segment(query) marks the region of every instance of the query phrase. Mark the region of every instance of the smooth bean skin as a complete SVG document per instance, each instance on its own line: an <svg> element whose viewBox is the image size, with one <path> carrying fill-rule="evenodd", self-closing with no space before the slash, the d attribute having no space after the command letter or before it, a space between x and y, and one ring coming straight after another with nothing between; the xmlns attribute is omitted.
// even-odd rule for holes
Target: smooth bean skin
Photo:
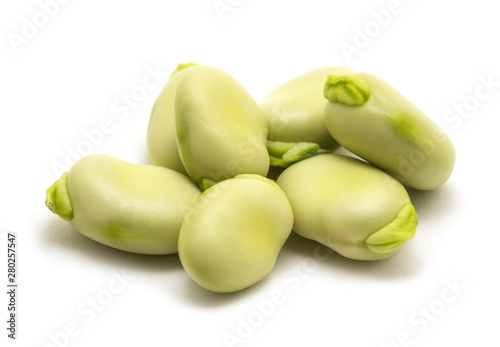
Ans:
<svg viewBox="0 0 500 347"><path fill-rule="evenodd" d="M87 237L102 244L118 249L135 253L158 255L176 253L178 245L178 236L183 219L189 207L201 193L197 186L188 178L173 170L157 166L131 164L107 155L93 154L81 159L52 186L47 191L46 204L48 208L70 223L74 228Z"/></svg>
<svg viewBox="0 0 500 347"><path fill-rule="evenodd" d="M367 163L357 159L335 154L323 154L305 159L287 168L276 181L286 194L293 209L294 219L293 230L298 234L327 246L345 257L358 260L377 260L386 258L396 253L406 240L411 239L414 235L417 224L417 216L406 190L399 182L386 173Z"/></svg>
<svg viewBox="0 0 500 347"><path fill-rule="evenodd" d="M366 73L358 73L348 76L338 76L337 81L341 78L354 83L346 83L349 89L343 88L340 82L335 90L335 81L327 80L325 87L325 97L335 100L326 103L325 118L327 128L334 138L344 147L355 154L387 172L407 186L423 190L430 190L438 188L447 181L453 170L455 162L455 149L450 139L436 124L392 86L377 76Z"/></svg>
<svg viewBox="0 0 500 347"><path fill-rule="evenodd" d="M327 101L324 97L322 92L326 77L330 74L354 73L351 69L338 66L328 66L309 71L290 80L278 87L265 97L260 106L267 120L269 129L268 140L284 142L307 142L316 143L323 149L332 150L338 147L337 143L332 137L326 128L324 118L324 112Z"/></svg>
<svg viewBox="0 0 500 347"><path fill-rule="evenodd" d="M204 288L216 292L234 292L249 287L262 279L270 272L283 245L291 232L293 221L292 210L286 196L274 181L252 174L245 174L219 183L204 191L189 210L182 225L179 237L179 254L182 264L192 279Z"/></svg>
<svg viewBox="0 0 500 347"><path fill-rule="evenodd" d="M179 156L175 135L174 106L173 106L176 87L180 79L188 72L198 67L196 64L180 64L177 69L171 76L154 103L149 122L147 133L147 145L149 157L154 165L162 166L179 172L188 175Z"/></svg>
<svg viewBox="0 0 500 347"><path fill-rule="evenodd" d="M226 72L216 68L205 66L200 66L186 74L179 82L176 89L174 104L177 144L182 162L190 177L204 189L208 188L204 182L208 181L212 184L244 173L264 175L268 172L270 162L267 150L267 124L260 108L252 97L239 82Z"/></svg>

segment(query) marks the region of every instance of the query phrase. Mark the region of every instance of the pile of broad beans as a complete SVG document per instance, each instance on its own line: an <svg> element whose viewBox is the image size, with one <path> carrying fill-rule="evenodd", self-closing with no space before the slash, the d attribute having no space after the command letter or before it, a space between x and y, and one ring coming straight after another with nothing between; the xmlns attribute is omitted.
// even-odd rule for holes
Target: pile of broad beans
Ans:
<svg viewBox="0 0 500 347"><path fill-rule="evenodd" d="M454 167L455 153L452 142L436 124L386 81L371 74L357 73L346 67L333 66L318 68L291 79L271 92L259 105L239 82L226 72L214 67L182 63L172 75L154 104L148 127L147 146L152 165L136 165L102 154L92 154L81 159L46 191L46 206L86 237L113 248L135 253L157 255L178 253L183 266L191 278L204 288L217 292L233 292L249 287L264 278L272 269L279 253L292 230L303 237L317 241L345 257L358 260L378 260L392 256L410 239L414 237L417 225L417 213L404 186L427 191L436 189L447 181ZM346 156L333 153L341 146L354 155Z"/></svg>

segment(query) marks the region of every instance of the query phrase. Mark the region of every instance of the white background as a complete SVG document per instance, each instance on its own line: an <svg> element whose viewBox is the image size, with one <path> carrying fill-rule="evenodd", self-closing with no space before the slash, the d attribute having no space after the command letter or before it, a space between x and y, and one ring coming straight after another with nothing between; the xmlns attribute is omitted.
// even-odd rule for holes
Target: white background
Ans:
<svg viewBox="0 0 500 347"><path fill-rule="evenodd" d="M498 332L500 304L498 274L500 234L498 224L498 144L500 121L500 58L498 13L491 0L461 1L401 0L395 8L391 0L363 1L221 1L232 7L220 17L210 1L172 1L76 0L43 9L42 2L34 1L3 1L0 10L1 35L0 94L0 149L1 153L0 230L3 238L0 253L0 346L225 346L224 337L230 334L241 339L234 346L427 346L494 346L500 343ZM260 283L244 291L225 295L208 292L194 283L183 270L177 255L155 257L129 254L91 242L44 207L45 189L60 176L53 166L64 165L76 149L106 153L134 163L149 163L146 148L146 132L151 106L176 64L191 61L223 68L241 82L258 101L278 85L303 72L326 65L343 65L382 76L443 127L455 143L458 163L450 180L436 192L409 191L420 219L416 236L393 257L381 262L357 262L333 254L324 261L316 256L317 244L292 234L284 247L272 272ZM6 250L5 235L9 230L18 234L18 340L7 339ZM103 119L111 119L112 128L101 141L86 149L84 131L96 130ZM160 83L143 95L139 94L145 76L158 69ZM108 296L115 273L125 273L124 285ZM133 94L138 101L125 109L120 97ZM487 96L481 80L491 79L494 85ZM449 112L458 106L469 110L466 117ZM357 50L349 56L341 49L349 44ZM282 297L271 307L268 300L279 292ZM98 309L91 309L87 300L97 298ZM446 289L451 282L459 283L455 293ZM267 310L266 317L257 311L259 304ZM249 321L256 327L245 330L242 326ZM480 87L481 101L474 95ZM392 10L390 18L381 14ZM430 310L426 319L422 310Z"/></svg>

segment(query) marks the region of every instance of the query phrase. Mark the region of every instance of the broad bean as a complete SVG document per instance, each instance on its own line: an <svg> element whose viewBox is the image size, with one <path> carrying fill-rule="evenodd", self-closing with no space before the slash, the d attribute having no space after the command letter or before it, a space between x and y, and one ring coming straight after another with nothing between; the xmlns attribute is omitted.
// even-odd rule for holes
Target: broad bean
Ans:
<svg viewBox="0 0 500 347"><path fill-rule="evenodd" d="M216 184L202 193L187 213L179 235L179 254L182 264L193 280L206 289L217 292L231 292L241 290L258 282L270 272L283 245L291 232L293 221L292 210L286 196L274 181L252 174L243 174Z"/></svg>
<svg viewBox="0 0 500 347"><path fill-rule="evenodd" d="M405 242L413 237L417 226L417 214L404 187L398 181L372 165L357 159L335 154L322 154L317 156L305 159L287 168L277 179L278 184L286 194L293 209L294 219L293 229L297 234L324 244L345 257L360 260L375 260L387 258L395 253Z"/></svg>
<svg viewBox="0 0 500 347"><path fill-rule="evenodd" d="M185 74L199 65L190 62L189 64L179 64L177 69L171 76L154 103L149 122L147 134L147 147L150 158L153 164L175 170L186 175L188 175L183 165L178 152L175 136L175 130L174 111L173 107L175 91L179 81Z"/></svg>
<svg viewBox="0 0 500 347"><path fill-rule="evenodd" d="M325 117L326 125L330 133L343 147L389 173L406 185L417 189L428 190L437 188L446 182L453 170L455 162L455 149L450 139L436 124L392 86L377 76L365 73L329 75L324 88L324 97L329 100L325 109Z"/></svg>
<svg viewBox="0 0 500 347"><path fill-rule="evenodd" d="M268 147L271 157L271 165L285 167L305 157L318 154L318 148L330 151L339 146L326 129L324 118L324 111L327 102L321 93L327 74L336 74L353 73L351 69L338 66L328 66L309 71L290 80L278 87L265 97L260 106L268 123L269 131L268 137L271 142ZM292 156L290 155L300 149L300 156ZM292 149L294 151L286 153L287 149ZM278 152L280 148L285 152Z"/></svg>
<svg viewBox="0 0 500 347"><path fill-rule="evenodd" d="M203 190L216 183L240 174L259 174L265 176L268 171L270 161L266 146L267 140L267 123L258 105L242 85L226 72L216 68L205 66L200 66L186 74L178 83L175 94L174 107L177 143L181 159L189 175Z"/></svg>
<svg viewBox="0 0 500 347"><path fill-rule="evenodd" d="M82 158L46 191L46 205L51 211L70 223L74 228L87 237L105 245L118 249L135 253L148 254L168 254L177 252L179 231L185 214L190 206L201 193L197 186L188 178L174 170L152 165L137 165L128 163L107 155L93 154Z"/></svg>

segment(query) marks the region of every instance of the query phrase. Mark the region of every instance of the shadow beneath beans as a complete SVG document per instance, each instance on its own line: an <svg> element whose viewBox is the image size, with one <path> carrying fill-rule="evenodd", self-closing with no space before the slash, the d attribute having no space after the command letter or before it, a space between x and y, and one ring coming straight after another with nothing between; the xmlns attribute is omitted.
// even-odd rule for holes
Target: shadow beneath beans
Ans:
<svg viewBox="0 0 500 347"><path fill-rule="evenodd" d="M151 282L151 285L158 286L169 291L171 295L192 304L207 308L214 307L219 307L252 295L265 287L266 279L244 290L232 293L216 293L205 289L191 279L184 269L177 254L165 255L142 255L118 250L98 243L82 235L67 222L57 219L52 219L40 227L42 231L39 235L41 245L49 253L55 250L78 256L89 262L95 263L97 267L104 265L117 268L124 268L133 271L135 275L144 274L166 274Z"/></svg>
<svg viewBox="0 0 500 347"><path fill-rule="evenodd" d="M302 237L294 232L292 232L282 251L284 258L292 258L293 260L286 259L288 264L280 264L280 267L285 268L290 267L290 263L297 263L297 260L304 259L305 262L308 258L318 264L322 271L330 271L333 273L345 273L352 277L369 277L390 280L399 279L408 276L415 276L421 269L421 262L417 260L418 256L410 245L406 245L401 248L399 252L387 259L374 261L365 261L355 260L344 257L319 243Z"/></svg>
<svg viewBox="0 0 500 347"><path fill-rule="evenodd" d="M261 281L245 289L236 292L228 293L218 293L210 291L202 287L189 277L186 272L184 283L178 287L180 288L179 293L176 293L178 297L188 303L209 309L212 308L216 308L243 300L248 297L252 296L261 291L266 287L267 277L266 277Z"/></svg>
<svg viewBox="0 0 500 347"><path fill-rule="evenodd" d="M103 245L88 238L82 235L68 223L64 221L56 219L52 219L41 227L40 241L44 248L49 252L52 250L62 250L73 255L77 255L85 259L86 261L118 268L126 268L140 273L145 271L150 272L162 272L183 271L182 265L177 254L165 255L149 255L137 254L119 250Z"/></svg>
<svg viewBox="0 0 500 347"><path fill-rule="evenodd" d="M270 166L268 173L266 177L275 181L277 180L279 176L285 169L280 167L272 166Z"/></svg>
<svg viewBox="0 0 500 347"><path fill-rule="evenodd" d="M413 276L421 270L421 262L416 260L418 255L411 247L405 246L396 254L388 259L377 261L358 261L346 258L334 252L328 248L314 241L301 237L293 231L280 253L273 269L263 280L248 288L234 293L217 293L204 289L196 283L186 274L183 280L179 285L176 295L181 299L189 303L209 309L226 305L243 300L260 292L268 292L274 276L279 276L287 271L291 271L298 265L311 259L316 262L323 273L329 273L333 276L346 274L354 280L358 277L367 277L384 280L396 280L408 276Z"/></svg>
<svg viewBox="0 0 500 347"><path fill-rule="evenodd" d="M149 156L149 154L147 148L145 146L141 148L141 155L139 160L137 164L146 165L153 165L153 164Z"/></svg>
<svg viewBox="0 0 500 347"><path fill-rule="evenodd" d="M458 207L458 201L464 200L459 195L459 191L456 186L452 184L454 182L449 182L437 189L429 191L419 190L407 187L405 187L416 210L419 218L431 219L438 216L441 218L451 211L456 215L456 210Z"/></svg>

